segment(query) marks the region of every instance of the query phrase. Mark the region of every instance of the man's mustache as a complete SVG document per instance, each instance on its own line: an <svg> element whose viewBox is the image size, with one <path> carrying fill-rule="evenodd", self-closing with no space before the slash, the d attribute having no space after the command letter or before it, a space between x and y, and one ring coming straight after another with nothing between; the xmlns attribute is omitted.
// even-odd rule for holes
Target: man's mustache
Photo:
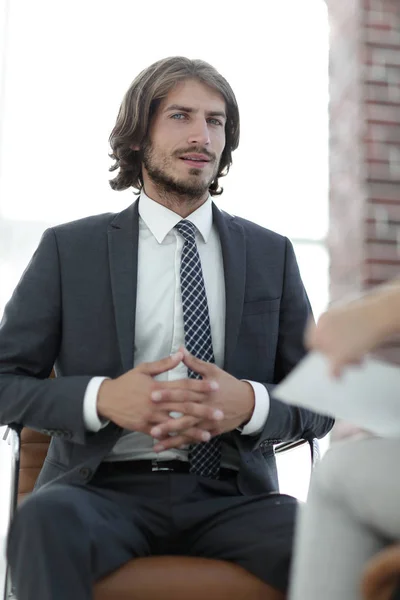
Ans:
<svg viewBox="0 0 400 600"><path fill-rule="evenodd" d="M216 159L215 155L211 153L207 150L203 148L199 147L192 147L185 149L179 150L174 153L177 157L181 157L182 155L191 154L202 154L206 156L212 161L214 162Z"/></svg>

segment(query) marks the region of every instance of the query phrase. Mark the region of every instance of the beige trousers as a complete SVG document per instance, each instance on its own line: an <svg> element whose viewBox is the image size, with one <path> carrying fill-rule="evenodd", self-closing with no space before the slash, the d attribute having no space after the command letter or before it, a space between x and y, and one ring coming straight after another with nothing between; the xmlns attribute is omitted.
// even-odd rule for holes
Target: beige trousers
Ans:
<svg viewBox="0 0 400 600"><path fill-rule="evenodd" d="M298 521L289 600L361 600L360 585L363 568L367 560L389 543L400 539L400 440L369 438L365 440L336 443L327 453L313 474L307 504L302 507Z"/></svg>

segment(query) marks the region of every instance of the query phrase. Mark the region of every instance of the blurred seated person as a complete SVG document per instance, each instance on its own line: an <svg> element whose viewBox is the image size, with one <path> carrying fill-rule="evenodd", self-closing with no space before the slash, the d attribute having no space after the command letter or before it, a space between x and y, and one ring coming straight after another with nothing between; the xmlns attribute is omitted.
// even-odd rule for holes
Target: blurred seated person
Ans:
<svg viewBox="0 0 400 600"><path fill-rule="evenodd" d="M290 600L361 600L361 578L365 563L384 547L400 538L400 479L398 475L398 465L400 457L400 439L371 438L337 443L328 452L316 470L312 480L307 504L303 507L297 527L295 549L290 588ZM339 377L347 365L361 362L365 354L379 346L389 336L400 331L400 282L396 281L375 289L361 298L332 308L322 315L317 325L310 325L306 335L307 344L310 350L322 352L329 359L333 377Z"/></svg>

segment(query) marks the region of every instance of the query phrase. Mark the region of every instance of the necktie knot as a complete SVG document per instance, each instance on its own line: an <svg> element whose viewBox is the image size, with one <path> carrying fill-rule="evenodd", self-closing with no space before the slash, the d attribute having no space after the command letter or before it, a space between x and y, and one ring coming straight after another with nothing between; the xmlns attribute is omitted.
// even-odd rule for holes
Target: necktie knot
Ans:
<svg viewBox="0 0 400 600"><path fill-rule="evenodd" d="M195 242L195 238L196 228L194 224L190 221L186 220L181 220L175 227L185 240L186 241L191 242Z"/></svg>

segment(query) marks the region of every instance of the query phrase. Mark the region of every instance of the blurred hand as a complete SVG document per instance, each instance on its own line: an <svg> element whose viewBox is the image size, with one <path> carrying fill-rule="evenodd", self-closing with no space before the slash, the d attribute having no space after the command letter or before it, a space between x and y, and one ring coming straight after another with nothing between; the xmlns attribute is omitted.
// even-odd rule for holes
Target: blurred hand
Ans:
<svg viewBox="0 0 400 600"><path fill-rule="evenodd" d="M338 377L346 365L359 364L363 358L379 341L378 335L380 330L378 326L373 301L366 299L362 299L344 305L333 307L321 316L316 326L312 323L309 324L305 335L305 343L309 349L323 353L329 360L333 377Z"/></svg>

